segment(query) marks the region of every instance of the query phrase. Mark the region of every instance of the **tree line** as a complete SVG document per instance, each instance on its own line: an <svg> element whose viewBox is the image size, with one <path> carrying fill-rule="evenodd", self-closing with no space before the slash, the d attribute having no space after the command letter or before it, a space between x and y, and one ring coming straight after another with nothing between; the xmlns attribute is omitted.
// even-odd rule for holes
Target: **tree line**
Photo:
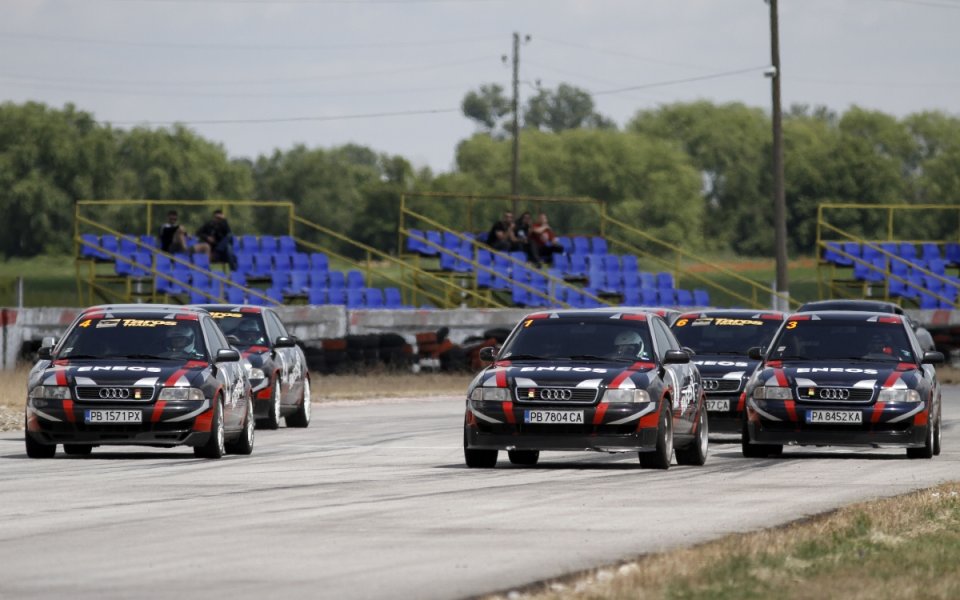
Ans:
<svg viewBox="0 0 960 600"><path fill-rule="evenodd" d="M422 191L450 194L509 195L511 164L511 120L502 89L490 84L466 95L462 112L477 124L477 132L457 145L455 168L443 174L416 168L406 158L355 145L326 148L295 147L252 158L231 158L222 145L203 138L186 127L118 129L69 104L58 109L37 103L0 104L0 202L7 217L0 222L0 251L5 257L72 252L74 201L90 199L255 200L262 204L229 214L236 232L284 233L287 214L271 209L270 202L292 201L299 215L384 251L395 251L400 194ZM555 90L542 90L524 105L521 133L520 191L524 196L585 196L604 202L608 213L669 242L700 252L729 252L746 256L770 255L773 246L770 118L765 110L736 103L688 102L639 111L622 128L595 111L590 94L563 84ZM817 206L823 202L956 204L960 187L960 118L939 112L921 112L901 118L853 106L841 114L823 107L793 106L784 115L786 188L790 253L796 255L814 251ZM415 209L456 228L485 231L509 202L478 203L468 212L458 200L417 199ZM593 221L581 204L550 204L551 222L559 233L587 233ZM933 215L919 215L897 231L916 240L955 235L959 225ZM112 208L98 219L122 231L140 230L143 215ZM195 230L208 215L199 210L180 210L187 227ZM872 225L852 215L843 226L859 232ZM544 208L523 202L521 210Z"/></svg>

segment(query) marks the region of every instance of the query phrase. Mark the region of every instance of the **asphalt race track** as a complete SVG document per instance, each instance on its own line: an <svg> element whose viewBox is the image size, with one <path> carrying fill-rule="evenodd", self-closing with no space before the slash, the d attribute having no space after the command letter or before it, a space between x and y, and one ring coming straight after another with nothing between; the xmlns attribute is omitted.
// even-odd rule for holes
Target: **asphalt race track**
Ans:
<svg viewBox="0 0 960 600"><path fill-rule="evenodd" d="M213 461L195 459L189 449L139 449L123 452L98 447L91 457L27 460L20 431L0 434L0 598L69 598L76 599L197 597L262 598L453 598L495 591L640 554L711 539L727 533L770 526L862 499L899 494L960 477L960 387L945 388L943 454L931 460L907 460L904 451L787 448L782 459L742 459L738 443L713 443L706 467L674 467L665 472L640 470L636 455L544 454L538 468L511 467L503 453L497 470L467 470L461 457L463 399L453 397L412 402L315 405L314 424L307 430L257 431L254 455Z"/></svg>

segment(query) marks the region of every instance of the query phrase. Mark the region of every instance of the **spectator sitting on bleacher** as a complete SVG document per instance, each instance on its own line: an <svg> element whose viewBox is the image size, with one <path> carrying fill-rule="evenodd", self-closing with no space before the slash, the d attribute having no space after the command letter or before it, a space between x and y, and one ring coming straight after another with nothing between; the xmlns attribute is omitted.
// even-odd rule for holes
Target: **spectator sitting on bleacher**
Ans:
<svg viewBox="0 0 960 600"><path fill-rule="evenodd" d="M506 252L521 250L521 246L515 232L516 225L513 220L513 213L510 211L505 211L502 216L501 220L494 223L487 237L487 244L495 250Z"/></svg>
<svg viewBox="0 0 960 600"><path fill-rule="evenodd" d="M541 212L536 223L531 227L531 243L532 253L535 258L534 262L544 261L550 265L553 261L553 254L563 252L563 248L557 241L557 237L550 226L548 220L546 213Z"/></svg>
<svg viewBox="0 0 960 600"><path fill-rule="evenodd" d="M208 243L210 247L210 262L227 262L232 270L237 270L237 260L232 247L232 232L222 210L217 209L212 214L212 219L203 225L197 233L198 237Z"/></svg>
<svg viewBox="0 0 960 600"><path fill-rule="evenodd" d="M532 217L528 211L524 211L516 222L515 227L515 234L521 249L526 253L529 261L535 263L538 268L542 265L536 253L536 249L533 246L531 237Z"/></svg>
<svg viewBox="0 0 960 600"><path fill-rule="evenodd" d="M159 235L160 247L163 252L174 254L177 253L184 253L188 251L187 238L186 231L178 220L178 213L175 209L168 212L168 221L161 226ZM194 245L191 249L194 252L201 252L209 254L210 250L210 246L206 243L202 242Z"/></svg>

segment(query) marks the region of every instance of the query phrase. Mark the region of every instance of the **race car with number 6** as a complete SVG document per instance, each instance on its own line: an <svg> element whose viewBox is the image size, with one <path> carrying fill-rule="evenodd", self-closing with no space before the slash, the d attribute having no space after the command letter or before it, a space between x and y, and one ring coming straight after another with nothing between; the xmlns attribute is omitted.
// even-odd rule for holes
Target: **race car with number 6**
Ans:
<svg viewBox="0 0 960 600"><path fill-rule="evenodd" d="M696 354L694 360L701 374L705 391L711 431L715 433L740 433L745 401L743 394L744 386L760 361L748 357L749 349L756 346L766 347L782 324L785 314L777 311L763 311L736 309L715 309L682 314L673 322L671 329L681 344L694 350Z"/></svg>
<svg viewBox="0 0 960 600"><path fill-rule="evenodd" d="M751 355L763 361L746 388L746 415L742 431L742 451L745 456L758 457L781 454L784 444L810 445L867 446L882 448L905 448L909 458L929 458L941 452L941 390L933 365L944 362L942 353L922 350L910 326L901 316L884 313L841 311L795 313L787 318L764 355L759 347L751 349Z"/></svg>
<svg viewBox="0 0 960 600"><path fill-rule="evenodd" d="M531 313L519 322L497 354L495 347L482 348L481 359L494 362L475 377L467 391L464 431L464 460L469 467L491 468L496 465L499 450L506 450L512 464L536 465L543 450L637 452L641 467L668 469L675 451L678 464L703 465L708 452L708 425L699 373L661 318L638 310L602 309Z"/></svg>
<svg viewBox="0 0 960 600"><path fill-rule="evenodd" d="M240 364L240 354L234 350L206 311L180 306L138 304L97 306L85 309L69 327L59 344L43 346L38 353L41 359L30 372L25 413L25 446L30 458L53 458L60 443L67 455L88 455L98 445L192 446L197 457L220 458L224 453L251 454L254 442L253 407L249 383Z"/></svg>

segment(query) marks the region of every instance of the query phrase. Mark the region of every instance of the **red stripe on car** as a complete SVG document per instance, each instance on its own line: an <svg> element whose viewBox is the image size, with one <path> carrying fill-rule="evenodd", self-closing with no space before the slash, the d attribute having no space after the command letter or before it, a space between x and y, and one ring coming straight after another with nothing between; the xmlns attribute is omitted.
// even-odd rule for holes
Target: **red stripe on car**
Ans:
<svg viewBox="0 0 960 600"><path fill-rule="evenodd" d="M72 423L75 423L74 404L73 400L63 400L62 404L64 412L68 421Z"/></svg>
<svg viewBox="0 0 960 600"><path fill-rule="evenodd" d="M740 395L737 406L737 410L738 412L742 412L744 410L745 404L746 393L742 392Z"/></svg>
<svg viewBox="0 0 960 600"><path fill-rule="evenodd" d="M929 410L925 410L915 415L913 423L916 426L923 426L928 424L929 420Z"/></svg>
<svg viewBox="0 0 960 600"><path fill-rule="evenodd" d="M788 387L789 383L787 378L783 370L779 368L774 370L774 374L777 380L778 384L782 387Z"/></svg>
<svg viewBox="0 0 960 600"><path fill-rule="evenodd" d="M58 386L66 386L67 382L66 371L63 369L57 369L55 374L56 382Z"/></svg>
<svg viewBox="0 0 960 600"><path fill-rule="evenodd" d="M166 403L166 402L161 400L156 403L153 409L151 417L151 423L155 423L159 422L161 416Z"/></svg>
<svg viewBox="0 0 960 600"><path fill-rule="evenodd" d="M603 402L598 405L593 418L593 424L598 425L602 423L604 417L608 407L608 403Z"/></svg>
<svg viewBox="0 0 960 600"><path fill-rule="evenodd" d="M513 411L513 402L507 401L502 403L502 408L507 422L511 424L515 424L515 417Z"/></svg>
<svg viewBox="0 0 960 600"><path fill-rule="evenodd" d="M884 383L881 387L886 389L892 387L900 377L900 373L895 371L896 372L891 373Z"/></svg>
<svg viewBox="0 0 960 600"><path fill-rule="evenodd" d="M784 405L790 421L797 422L797 416L795 408L795 401L791 400L785 400Z"/></svg>
<svg viewBox="0 0 960 600"><path fill-rule="evenodd" d="M871 423L875 424L879 422L882 415L883 410L886 404L882 402L879 402L875 404L871 417Z"/></svg>
<svg viewBox="0 0 960 600"><path fill-rule="evenodd" d="M881 317L877 319L879 323L898 324L902 323L899 317Z"/></svg>
<svg viewBox="0 0 960 600"><path fill-rule="evenodd" d="M646 321L646 315L627 314L622 316L622 319L625 320Z"/></svg>
<svg viewBox="0 0 960 600"><path fill-rule="evenodd" d="M506 372L505 370L498 370L496 373L496 387L503 388L507 387L507 383Z"/></svg>

